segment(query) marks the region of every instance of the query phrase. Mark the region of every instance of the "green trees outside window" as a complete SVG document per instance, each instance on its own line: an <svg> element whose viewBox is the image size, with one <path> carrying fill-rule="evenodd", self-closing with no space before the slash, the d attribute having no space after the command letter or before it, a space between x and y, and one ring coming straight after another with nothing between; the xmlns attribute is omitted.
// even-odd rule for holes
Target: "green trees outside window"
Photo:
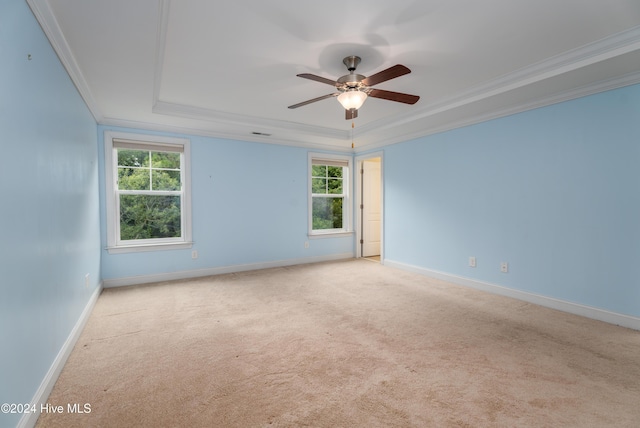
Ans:
<svg viewBox="0 0 640 428"><path fill-rule="evenodd" d="M117 169L118 177L117 188L119 193L120 215L120 240L132 240L182 237L181 202L181 153L127 149L117 149L118 165Z"/></svg>
<svg viewBox="0 0 640 428"><path fill-rule="evenodd" d="M314 164L312 167L312 229L316 230L339 229L343 228L344 178L344 167L327 165L320 165Z"/></svg>

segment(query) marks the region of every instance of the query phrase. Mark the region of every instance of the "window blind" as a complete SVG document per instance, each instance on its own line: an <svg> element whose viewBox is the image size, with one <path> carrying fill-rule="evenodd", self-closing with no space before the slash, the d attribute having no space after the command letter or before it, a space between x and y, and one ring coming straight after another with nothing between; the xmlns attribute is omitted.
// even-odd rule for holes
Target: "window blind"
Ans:
<svg viewBox="0 0 640 428"><path fill-rule="evenodd" d="M184 146L176 144L151 143L147 143L136 141L125 140L117 139L113 139L113 147L119 149L124 149L137 150L170 152L179 153L184 153Z"/></svg>
<svg viewBox="0 0 640 428"><path fill-rule="evenodd" d="M312 161L312 165L324 165L340 167L348 167L350 163L346 160L331 159L313 158Z"/></svg>

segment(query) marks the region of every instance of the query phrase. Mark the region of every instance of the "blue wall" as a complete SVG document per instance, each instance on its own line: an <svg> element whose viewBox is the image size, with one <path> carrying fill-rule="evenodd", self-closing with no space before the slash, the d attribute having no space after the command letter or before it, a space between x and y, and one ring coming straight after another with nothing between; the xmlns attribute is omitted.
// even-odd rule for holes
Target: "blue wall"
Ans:
<svg viewBox="0 0 640 428"><path fill-rule="evenodd" d="M640 316L640 127L640 86L635 85L387 147L385 153L385 255L388 260L465 277L633 316ZM509 273L501 273L499 267L502 261L509 261ZM468 267L468 256L477 256L477 268Z"/></svg>
<svg viewBox="0 0 640 428"><path fill-rule="evenodd" d="M191 140L193 235L194 244L193 249L120 254L110 254L104 249L102 255L102 271L104 279L115 279L212 269L240 265L256 265L273 262L295 263L302 259L319 258L340 254L354 254L353 237L318 239L310 240L307 235L308 194L307 190L308 150L302 148L163 133L99 126L100 154L100 180L104 182L104 130L175 136ZM101 183L101 212L104 220L104 187ZM106 246L106 228L103 220L101 231ZM197 250L199 257L195 261L191 257L191 250ZM304 248L305 241L309 241L309 248Z"/></svg>
<svg viewBox="0 0 640 428"><path fill-rule="evenodd" d="M31 401L101 280L285 261L292 262L354 252L353 238L307 239L307 149L189 136L192 143L193 235L199 258L193 261L189 250L110 255L104 249L106 242L104 200L104 129L150 134L146 131L97 126L24 1L0 2L0 123L2 154L0 180L2 237L0 247L0 403L26 403ZM385 259L635 316L640 316L640 95L640 86L632 86L384 148L385 208ZM15 426L21 417L16 414L0 414L0 426ZM510 271L505 275L498 270L501 261L509 261ZM468 256L477 256L478 267L467 267ZM87 272L90 276L89 287L84 286Z"/></svg>
<svg viewBox="0 0 640 428"><path fill-rule="evenodd" d="M0 380L0 403L26 403L30 402L99 283L100 274L100 247L96 124L25 2L12 0L0 2L0 124L2 156L0 162L0 224L2 228L0 243ZM15 426L22 415L0 413L0 426ZM85 288L85 276L90 273L90 286Z"/></svg>

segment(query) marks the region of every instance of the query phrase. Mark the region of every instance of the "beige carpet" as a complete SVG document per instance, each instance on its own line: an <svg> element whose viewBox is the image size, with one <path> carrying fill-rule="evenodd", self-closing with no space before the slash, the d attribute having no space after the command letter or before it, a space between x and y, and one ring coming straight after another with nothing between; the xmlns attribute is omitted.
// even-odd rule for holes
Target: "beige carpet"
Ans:
<svg viewBox="0 0 640 428"><path fill-rule="evenodd" d="M349 260L104 290L48 401L51 405L90 404L90 414L44 414L37 423L41 427L393 427L640 427L640 332L445 283L362 260Z"/></svg>

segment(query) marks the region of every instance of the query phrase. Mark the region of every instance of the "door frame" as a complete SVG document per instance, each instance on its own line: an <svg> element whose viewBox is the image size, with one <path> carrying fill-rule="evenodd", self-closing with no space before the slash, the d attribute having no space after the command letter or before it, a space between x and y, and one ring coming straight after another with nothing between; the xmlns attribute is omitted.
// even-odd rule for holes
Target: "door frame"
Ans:
<svg viewBox="0 0 640 428"><path fill-rule="evenodd" d="M380 202L381 206L380 221L381 226L380 237L380 263L384 265L384 187L384 151L369 153L355 157L355 198L354 203L355 223L356 238L355 242L356 250L356 258L362 258L362 247L360 243L362 239L362 211L361 207L362 201L362 177L361 172L364 161L376 158L380 158L380 178L381 182L380 189Z"/></svg>

